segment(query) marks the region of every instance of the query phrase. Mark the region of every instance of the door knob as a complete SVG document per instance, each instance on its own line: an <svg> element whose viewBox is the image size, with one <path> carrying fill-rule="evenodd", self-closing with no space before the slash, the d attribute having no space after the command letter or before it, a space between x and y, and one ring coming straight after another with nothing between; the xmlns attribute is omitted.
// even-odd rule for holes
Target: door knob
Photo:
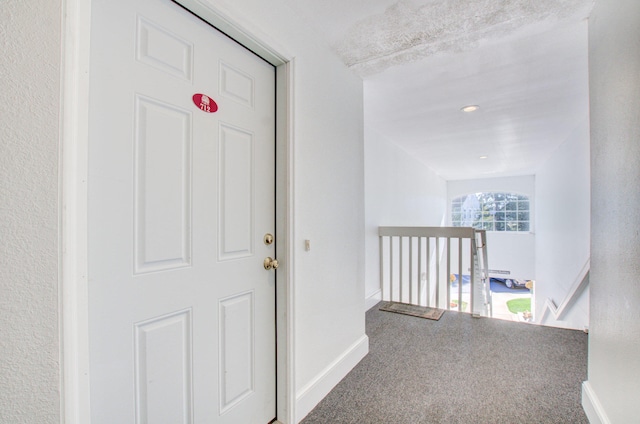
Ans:
<svg viewBox="0 0 640 424"><path fill-rule="evenodd" d="M263 264L265 269L268 270L274 269L274 270L278 268L279 264L277 260L270 257L266 257L268 258L265 258Z"/></svg>

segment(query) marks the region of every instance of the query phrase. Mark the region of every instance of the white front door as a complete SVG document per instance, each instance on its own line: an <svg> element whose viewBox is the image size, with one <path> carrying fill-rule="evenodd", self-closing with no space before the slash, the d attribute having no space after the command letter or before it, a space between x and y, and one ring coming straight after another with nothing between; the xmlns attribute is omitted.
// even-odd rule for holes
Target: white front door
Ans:
<svg viewBox="0 0 640 424"><path fill-rule="evenodd" d="M90 89L90 113L88 203L90 394L92 424L148 423L153 424L203 423L266 424L275 418L275 273L264 269L263 259L275 256L275 244L264 243L264 234L275 234L274 198L275 68L168 0L92 1Z"/></svg>

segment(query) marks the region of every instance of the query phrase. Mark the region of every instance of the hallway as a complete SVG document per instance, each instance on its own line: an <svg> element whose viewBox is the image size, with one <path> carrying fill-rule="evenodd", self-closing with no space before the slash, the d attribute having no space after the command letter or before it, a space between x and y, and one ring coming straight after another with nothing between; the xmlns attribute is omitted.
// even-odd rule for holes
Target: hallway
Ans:
<svg viewBox="0 0 640 424"><path fill-rule="evenodd" d="M306 424L340 423L345 424L393 423L402 424L431 423L545 423L589 423L580 404L581 383L587 379L587 335L579 331L520 324L501 320L472 318L469 314L447 311L439 322L380 311L376 305L367 312L366 323L370 344L370 352L301 423Z"/></svg>

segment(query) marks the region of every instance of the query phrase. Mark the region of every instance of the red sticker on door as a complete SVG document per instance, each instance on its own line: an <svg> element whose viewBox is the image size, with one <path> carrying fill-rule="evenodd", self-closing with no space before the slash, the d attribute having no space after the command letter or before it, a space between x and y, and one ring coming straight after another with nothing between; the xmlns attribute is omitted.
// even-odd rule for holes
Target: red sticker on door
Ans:
<svg viewBox="0 0 640 424"><path fill-rule="evenodd" d="M200 93L195 93L192 98L195 105L203 111L209 113L213 113L218 110L218 106L215 101L208 96Z"/></svg>

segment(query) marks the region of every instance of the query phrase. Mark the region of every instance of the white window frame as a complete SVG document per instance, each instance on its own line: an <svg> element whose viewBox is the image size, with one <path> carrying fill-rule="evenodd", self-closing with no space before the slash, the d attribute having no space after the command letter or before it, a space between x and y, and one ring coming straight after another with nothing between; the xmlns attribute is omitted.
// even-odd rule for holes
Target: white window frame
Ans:
<svg viewBox="0 0 640 424"><path fill-rule="evenodd" d="M478 229L485 229L486 231L517 234L518 233L531 233L533 225L532 200L530 196L522 193L492 190L490 191L481 191L473 193L462 194L451 199L449 203L449 210L450 224L455 227L468 226L472 226ZM517 197L507 203L516 202L516 210L511 209L507 210L506 208L502 211L494 212L494 219L490 221L491 225L489 229L485 224L481 228L476 225L479 221L477 216L473 217L472 222L466 221L461 218L464 213L463 204L475 199L469 196L477 196L483 194L491 194L489 193L509 197ZM507 223L515 223L516 228L520 228L520 222L529 224L526 230L514 229L509 231ZM505 213L505 219L496 221L495 216L499 213ZM496 229L496 223L505 222L504 229ZM507 220L506 214L515 213L515 219L511 220ZM454 204L460 201L460 211L454 211ZM520 213L527 213L528 219L520 219ZM520 209L520 203L529 205L526 209ZM455 219L459 213L460 219Z"/></svg>

